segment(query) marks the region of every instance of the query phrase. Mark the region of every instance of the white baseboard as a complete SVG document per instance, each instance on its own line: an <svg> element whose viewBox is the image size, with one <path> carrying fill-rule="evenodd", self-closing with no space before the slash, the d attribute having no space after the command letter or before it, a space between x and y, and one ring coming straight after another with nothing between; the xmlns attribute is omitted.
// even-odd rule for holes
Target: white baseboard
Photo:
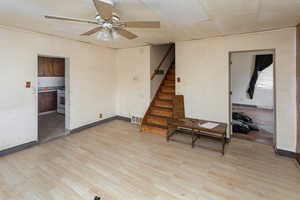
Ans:
<svg viewBox="0 0 300 200"><path fill-rule="evenodd" d="M261 109L272 110L274 109L273 106L256 106Z"/></svg>
<svg viewBox="0 0 300 200"><path fill-rule="evenodd" d="M58 111L54 110L53 111L49 111L40 113L37 115L41 116L39 115L45 115L53 113L56 113Z"/></svg>

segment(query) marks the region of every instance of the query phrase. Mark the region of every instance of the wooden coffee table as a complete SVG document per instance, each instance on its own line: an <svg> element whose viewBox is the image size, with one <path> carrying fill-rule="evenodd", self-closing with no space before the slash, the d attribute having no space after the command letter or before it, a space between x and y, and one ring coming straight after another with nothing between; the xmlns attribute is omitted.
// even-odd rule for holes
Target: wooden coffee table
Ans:
<svg viewBox="0 0 300 200"><path fill-rule="evenodd" d="M180 128L189 129L192 137L192 144L191 142L192 148L193 148L197 140L202 136L217 138L222 142L222 148L221 152L224 156L225 150L226 141L227 129L227 124L218 122L209 121L196 119L189 118L186 118L182 119L169 119L168 122L168 126L167 141L169 141L172 136L177 133L179 133L177 130ZM219 124L215 127L210 129L211 128L205 128L199 125L200 124L204 124L209 122L213 122L211 123Z"/></svg>

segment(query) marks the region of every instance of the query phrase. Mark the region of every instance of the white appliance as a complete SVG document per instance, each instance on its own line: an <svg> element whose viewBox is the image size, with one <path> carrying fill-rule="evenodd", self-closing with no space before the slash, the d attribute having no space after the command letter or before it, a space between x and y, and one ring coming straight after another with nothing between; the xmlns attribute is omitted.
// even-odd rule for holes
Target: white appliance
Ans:
<svg viewBox="0 0 300 200"><path fill-rule="evenodd" d="M59 89L57 91L57 112L61 114L65 114L65 90Z"/></svg>

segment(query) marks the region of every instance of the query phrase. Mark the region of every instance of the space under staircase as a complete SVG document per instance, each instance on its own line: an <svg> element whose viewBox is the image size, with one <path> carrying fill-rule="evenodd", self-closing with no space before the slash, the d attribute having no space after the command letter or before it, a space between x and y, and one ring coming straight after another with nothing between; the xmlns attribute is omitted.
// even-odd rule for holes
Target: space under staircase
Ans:
<svg viewBox="0 0 300 200"><path fill-rule="evenodd" d="M173 113L173 98L175 95L175 61L173 61L160 85L160 86L147 111L143 119L141 126L141 131L146 131L159 134L166 134L167 132L167 120L172 117Z"/></svg>

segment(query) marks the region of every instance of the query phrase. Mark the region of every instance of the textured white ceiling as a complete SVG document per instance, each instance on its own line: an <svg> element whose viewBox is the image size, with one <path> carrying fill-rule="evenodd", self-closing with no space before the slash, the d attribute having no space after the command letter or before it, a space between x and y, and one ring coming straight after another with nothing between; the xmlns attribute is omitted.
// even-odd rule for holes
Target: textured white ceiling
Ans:
<svg viewBox="0 0 300 200"><path fill-rule="evenodd" d="M116 9L122 20L160 20L162 25L160 29L129 29L140 37L134 40L120 39L109 42L97 41L95 35L90 37L83 37L79 35L94 27L93 25L79 23L50 20L46 20L43 15L52 15L88 19L94 19L96 12L92 0L0 0L0 24L22 28L29 30L55 35L71 39L83 41L115 48L124 48L144 45L149 43L156 44L166 43L170 41L175 41L197 39L216 36L259 31L294 26L300 22L300 0L114 0Z"/></svg>

